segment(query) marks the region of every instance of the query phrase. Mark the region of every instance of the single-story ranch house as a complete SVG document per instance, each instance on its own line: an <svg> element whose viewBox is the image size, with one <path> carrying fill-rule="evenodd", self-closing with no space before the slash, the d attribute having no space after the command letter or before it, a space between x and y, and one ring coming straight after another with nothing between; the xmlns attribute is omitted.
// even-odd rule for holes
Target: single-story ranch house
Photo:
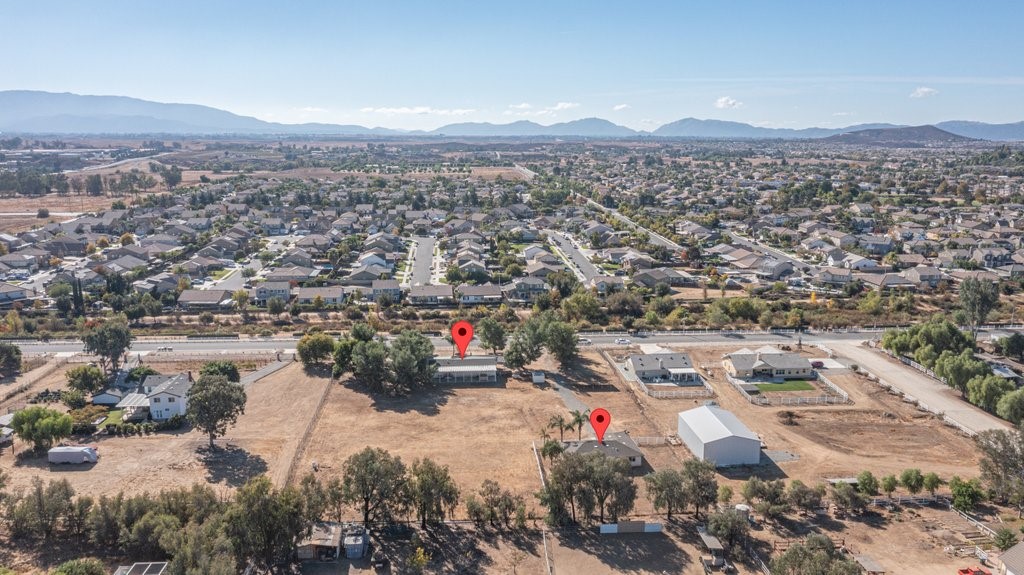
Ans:
<svg viewBox="0 0 1024 575"><path fill-rule="evenodd" d="M771 346L765 346L753 351L745 348L724 356L723 366L729 375L742 379L802 379L812 377L812 366L807 359L798 354L784 352Z"/></svg>
<svg viewBox="0 0 1024 575"><path fill-rule="evenodd" d="M442 384L475 383L495 383L497 379L497 360L495 356L467 356L463 358L453 357L447 358L441 357L435 358L437 369L435 376L435 382Z"/></svg>
<svg viewBox="0 0 1024 575"><path fill-rule="evenodd" d="M630 356L626 363L626 369L633 372L637 378L646 383L673 382L684 385L691 384L701 384L699 375L692 365L690 357L684 353L655 353L653 354L639 354Z"/></svg>

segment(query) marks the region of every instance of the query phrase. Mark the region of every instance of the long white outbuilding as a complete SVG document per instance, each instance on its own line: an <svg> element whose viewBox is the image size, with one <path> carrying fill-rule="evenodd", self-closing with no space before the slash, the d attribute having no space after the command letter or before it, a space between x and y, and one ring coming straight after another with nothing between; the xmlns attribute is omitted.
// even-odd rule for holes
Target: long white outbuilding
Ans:
<svg viewBox="0 0 1024 575"><path fill-rule="evenodd" d="M748 428L733 413L714 406L701 406L678 414L678 436L698 459L714 462L718 467L741 465L756 465L760 462L761 452L761 442L758 436Z"/></svg>

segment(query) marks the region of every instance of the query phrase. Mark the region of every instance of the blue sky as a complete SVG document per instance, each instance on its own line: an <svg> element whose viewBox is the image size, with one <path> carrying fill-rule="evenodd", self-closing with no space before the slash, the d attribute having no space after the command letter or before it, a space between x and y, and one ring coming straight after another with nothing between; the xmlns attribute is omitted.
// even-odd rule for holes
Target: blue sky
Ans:
<svg viewBox="0 0 1024 575"><path fill-rule="evenodd" d="M426 130L451 122L533 120L544 124L596 116L642 130L685 117L716 118L776 127L837 126L876 121L921 124L953 119L999 122L1024 121L1024 33L1024 2L866 1L849 2L683 1L382 1L346 2L183 1L147 2L0 0L0 88L125 95L160 101L204 104L272 121L349 123Z"/></svg>

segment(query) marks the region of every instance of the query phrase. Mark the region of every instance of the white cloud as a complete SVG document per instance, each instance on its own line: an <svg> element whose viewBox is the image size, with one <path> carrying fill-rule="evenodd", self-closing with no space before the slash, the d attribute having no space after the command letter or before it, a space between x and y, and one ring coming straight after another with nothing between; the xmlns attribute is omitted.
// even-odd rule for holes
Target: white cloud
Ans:
<svg viewBox="0 0 1024 575"><path fill-rule="evenodd" d="M414 106L388 107L363 107L358 110L363 114L382 114L386 116L464 116L475 113L476 109L469 107L457 107L453 108L441 107L432 107L428 105L418 105Z"/></svg>
<svg viewBox="0 0 1024 575"><path fill-rule="evenodd" d="M580 103L570 102L559 102L554 105L545 107L538 109L534 109L532 105L525 103L510 105L502 114L506 116L531 117L556 117L558 112L580 107Z"/></svg>
<svg viewBox="0 0 1024 575"><path fill-rule="evenodd" d="M921 86L912 91L909 96L910 98L919 99L934 96L938 94L938 90L929 87Z"/></svg>
<svg viewBox="0 0 1024 575"><path fill-rule="evenodd" d="M363 107L358 110L363 114L381 114L385 116L464 116L475 113L476 109L469 107L457 107L453 108L441 107L432 107L428 105L418 105L414 106L388 107Z"/></svg>
<svg viewBox="0 0 1024 575"><path fill-rule="evenodd" d="M743 103L731 97L727 96L722 96L717 99L714 103L714 107L718 109L735 109L743 107Z"/></svg>
<svg viewBox="0 0 1024 575"><path fill-rule="evenodd" d="M629 104L618 104L612 107L613 111L621 111L632 108Z"/></svg>

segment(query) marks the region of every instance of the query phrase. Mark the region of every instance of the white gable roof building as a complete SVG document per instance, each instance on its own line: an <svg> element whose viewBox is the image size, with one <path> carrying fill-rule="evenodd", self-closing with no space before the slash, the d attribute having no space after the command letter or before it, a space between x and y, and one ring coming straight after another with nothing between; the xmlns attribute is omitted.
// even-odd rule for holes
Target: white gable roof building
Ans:
<svg viewBox="0 0 1024 575"><path fill-rule="evenodd" d="M678 435L697 459L714 462L718 467L738 465L757 465L760 461L761 441L757 435L748 428L732 413L718 407L702 406L678 414Z"/></svg>

